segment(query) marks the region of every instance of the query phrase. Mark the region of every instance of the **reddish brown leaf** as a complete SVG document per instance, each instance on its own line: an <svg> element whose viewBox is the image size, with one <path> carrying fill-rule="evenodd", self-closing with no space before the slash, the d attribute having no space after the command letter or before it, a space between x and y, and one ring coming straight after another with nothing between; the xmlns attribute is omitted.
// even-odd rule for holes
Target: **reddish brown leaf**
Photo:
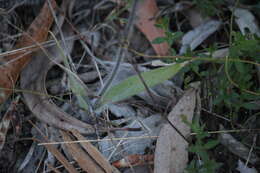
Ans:
<svg viewBox="0 0 260 173"><path fill-rule="evenodd" d="M144 33L144 34L150 42L159 37L165 37L164 30L163 30L155 26L156 22L156 19L154 18L158 12L159 11L156 3L155 0L143 0L139 2L137 9L137 15L138 19L136 23L136 25L140 31ZM169 50L169 45L166 43L162 43L160 44L152 44L152 45L154 49L157 54L163 56L163 55L167 55Z"/></svg>
<svg viewBox="0 0 260 173"><path fill-rule="evenodd" d="M111 165L110 164L97 149L97 148L93 146L90 142L84 142L80 143L80 144L90 156L94 159L97 164L99 164L99 166L103 168L106 173L112 173L113 171L113 169ZM78 131L74 130L73 129L73 134L77 139L81 141L86 140Z"/></svg>
<svg viewBox="0 0 260 173"><path fill-rule="evenodd" d="M150 154L146 155L132 154L134 155L129 155L122 159L118 161L113 162L112 165L116 167L117 168L122 168L134 166L138 166L148 164L152 164L154 159L154 155Z"/></svg>
<svg viewBox="0 0 260 173"><path fill-rule="evenodd" d="M32 51L39 49L39 45L35 48L29 48L24 51L17 51L17 53L9 55L1 59L3 64L0 67L0 86L2 90L0 93L0 103L4 102L12 92L13 89L21 71L27 64L30 60L32 56ZM39 43L44 42L47 38L49 29L53 21L53 17L47 0L44 5L39 14L29 27L26 32L23 33L21 37L17 42L15 49L20 49L18 48L26 47L39 44ZM55 8L56 4L55 0L50 0L52 7Z"/></svg>
<svg viewBox="0 0 260 173"><path fill-rule="evenodd" d="M162 56L167 55L170 47L167 43L156 44L152 44L153 40L159 37L164 37L165 35L165 31L155 26L156 22L155 16L159 11L155 0L141 0L138 2L138 6L136 11L137 19L136 23L135 23L138 29L144 34L151 44L157 55L161 55ZM109 0L116 3L120 5L124 4L122 0Z"/></svg>
<svg viewBox="0 0 260 173"><path fill-rule="evenodd" d="M76 144L72 144L66 143L65 144L67 150L70 154L83 170L89 173L105 173L105 172L92 158L92 157L81 148L80 145ZM64 141L72 141L72 140L71 136L67 133L63 131L60 131L60 132L62 136Z"/></svg>
<svg viewBox="0 0 260 173"><path fill-rule="evenodd" d="M47 145L44 147L46 147L48 151L52 153L55 157L66 169L69 173L78 173L78 171L73 166L64 156L60 151L53 146L51 145Z"/></svg>
<svg viewBox="0 0 260 173"><path fill-rule="evenodd" d="M45 145L45 148L55 156L55 157L64 167L69 173L78 173L78 171L73 166L65 157L55 146L51 145ZM43 138L44 140L44 142L48 142L48 143L50 142L47 136L33 123L29 120L29 121L33 126L39 133Z"/></svg>

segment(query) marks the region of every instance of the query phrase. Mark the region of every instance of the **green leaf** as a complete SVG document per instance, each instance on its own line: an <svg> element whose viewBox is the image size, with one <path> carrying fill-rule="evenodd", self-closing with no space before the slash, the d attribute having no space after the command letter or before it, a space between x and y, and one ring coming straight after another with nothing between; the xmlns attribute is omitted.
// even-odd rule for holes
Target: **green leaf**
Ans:
<svg viewBox="0 0 260 173"><path fill-rule="evenodd" d="M177 53L175 49L174 48L170 48L170 54L173 56L177 55ZM172 59L171 60L172 62Z"/></svg>
<svg viewBox="0 0 260 173"><path fill-rule="evenodd" d="M220 143L218 142L220 141L214 140L210 140L210 141L205 144L204 143L204 148L208 150L208 149L212 149L213 148Z"/></svg>
<svg viewBox="0 0 260 173"><path fill-rule="evenodd" d="M194 146L189 146L188 151L194 153L198 153L202 150L201 146L193 145Z"/></svg>
<svg viewBox="0 0 260 173"><path fill-rule="evenodd" d="M152 42L152 44L160 44L165 42L168 40L164 37L159 37L155 38Z"/></svg>
<svg viewBox="0 0 260 173"><path fill-rule="evenodd" d="M216 97L213 101L213 105L217 105L221 103L223 100L223 99L222 95L220 95Z"/></svg>
<svg viewBox="0 0 260 173"><path fill-rule="evenodd" d="M163 24L155 24L154 26L161 29L164 29L162 25Z"/></svg>
<svg viewBox="0 0 260 173"><path fill-rule="evenodd" d="M113 86L102 96L101 101L101 105L103 105L107 103L120 101L124 99L128 98L141 92L145 90L145 88L138 75L134 75L124 80L118 84L114 86ZM159 68L145 72L141 73L142 76L145 82L148 87L152 87L172 77L173 76L183 68L188 62L183 62L185 63L180 63L171 65L164 67Z"/></svg>
<svg viewBox="0 0 260 173"><path fill-rule="evenodd" d="M256 110L260 107L256 104L254 103L243 103L242 107L243 107L250 110Z"/></svg>
<svg viewBox="0 0 260 173"><path fill-rule="evenodd" d="M174 41L177 40L182 39L180 38L184 35L183 32L175 32L172 34L172 38Z"/></svg>
<svg viewBox="0 0 260 173"><path fill-rule="evenodd" d="M236 62L234 63L236 68L239 72L243 74L245 71L244 64L240 62Z"/></svg>
<svg viewBox="0 0 260 173"><path fill-rule="evenodd" d="M164 29L167 30L169 26L170 21L169 17L164 17L163 19L162 17L161 23Z"/></svg>

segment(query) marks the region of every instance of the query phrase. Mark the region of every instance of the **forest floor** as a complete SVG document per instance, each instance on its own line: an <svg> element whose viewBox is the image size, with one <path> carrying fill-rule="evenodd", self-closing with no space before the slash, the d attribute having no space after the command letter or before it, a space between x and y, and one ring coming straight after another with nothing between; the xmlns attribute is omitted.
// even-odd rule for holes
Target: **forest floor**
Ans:
<svg viewBox="0 0 260 173"><path fill-rule="evenodd" d="M260 2L256 0L249 1L243 0L96 0L87 1L73 0L20 1L0 2L0 123L0 173L19 172L25 173L36 172L86 172L90 173L101 172L170 173L175 172L202 173L255 173L260 171L260 36Z"/></svg>

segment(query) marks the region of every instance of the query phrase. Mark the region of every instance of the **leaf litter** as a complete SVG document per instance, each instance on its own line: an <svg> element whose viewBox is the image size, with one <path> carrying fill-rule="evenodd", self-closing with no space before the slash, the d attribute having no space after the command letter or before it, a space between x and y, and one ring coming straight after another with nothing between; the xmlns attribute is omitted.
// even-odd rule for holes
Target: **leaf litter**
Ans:
<svg viewBox="0 0 260 173"><path fill-rule="evenodd" d="M138 55L128 49L132 43L137 50L151 50L161 58L170 55L173 47L180 56L200 49L209 43L209 39L221 32L225 24L220 17L202 16L199 10L194 8L194 2L179 2L166 11L162 11L162 4L171 4L167 1L144 0L128 3L118 0L100 2L92 1L88 4L76 0L72 2L62 2L57 11L47 10L45 19L36 13L42 21L32 22L27 30L33 39L28 39L26 34L22 34L21 39L17 41L14 51L21 49L18 53L4 57L11 63L1 66L4 71L15 71L0 78L1 87L10 90L1 90L2 104L14 90L14 95L19 95L15 89L18 85L23 93L23 101L29 109L26 113L26 118L31 111L36 119L27 118L37 122L36 125L29 121L32 126L30 133L34 142L30 143L26 149L27 155L8 170L14 170L18 168L20 172L28 172L31 168L39 171L52 172L145 172L183 172L188 165L189 157L187 139L191 133L189 125L183 122L183 116L190 124L194 116L200 114L200 106L196 105L197 88L184 89L190 81L184 78L183 72L192 66L192 62L188 61L180 63L161 59L154 64L152 57ZM234 13L235 21L243 35L246 27L251 33L258 34L257 20L249 10L241 8L235 8ZM185 32L181 39L170 45L166 42L154 44L154 39L166 37L168 33L163 29L155 26L166 16L171 16L170 29ZM220 59L228 55L228 46L218 49L212 53L204 50L203 55L211 55ZM240 155L222 142L223 146L243 159L249 159L250 164L255 164L244 154ZM118 62L116 52L121 48L125 57L122 62ZM239 162L237 168L240 172L251 170ZM108 77L118 64L120 64L115 76L112 80ZM107 82L112 82L103 95L98 95ZM7 131L10 124L10 119L3 132L3 139L8 137ZM25 6L41 6L38 4L25 1ZM137 28L124 33L128 24ZM24 56L24 46L35 46L27 50L28 54ZM51 2L54 6L55 1L47 0L43 9ZM48 31L55 32L47 38L51 41L46 43ZM35 23L47 26L34 28ZM206 117L198 116L197 120L204 121ZM0 147L7 147L4 139ZM13 9L19 12L21 4ZM15 84L21 72L20 83ZM251 157L257 157L254 152L250 151ZM131 38L127 40L122 40L122 32L125 38ZM36 143L43 143L44 148ZM53 28L49 29L52 25L54 16ZM68 9L69 16L65 15ZM17 65L10 67L12 63ZM47 45L51 42L53 46ZM1 124L5 123L3 118ZM237 143L236 146L243 146Z"/></svg>

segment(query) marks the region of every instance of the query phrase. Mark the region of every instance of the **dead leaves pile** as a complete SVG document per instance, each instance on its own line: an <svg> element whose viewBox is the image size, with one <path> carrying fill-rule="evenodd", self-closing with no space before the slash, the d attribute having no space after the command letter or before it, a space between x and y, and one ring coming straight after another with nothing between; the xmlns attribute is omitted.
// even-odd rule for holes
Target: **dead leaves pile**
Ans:
<svg viewBox="0 0 260 173"><path fill-rule="evenodd" d="M45 84L46 75L50 67L54 65L50 60L44 60L45 57L36 56L35 52L46 49L41 44L47 40L49 32L54 20L52 10L57 8L56 0L46 0L46 1L39 14L20 38L17 42L13 52L1 58L0 74L0 104L4 102L14 92L16 92L16 83L22 71L29 62L32 67L28 66L24 71L21 80L21 88L28 89L42 93L43 95L35 95L31 93L24 94L24 100L32 113L41 121L59 129L58 133L61 137L62 141L54 144L39 128L37 132L41 133L43 145L59 162L65 170L71 173L81 172L77 169L90 173L110 173L119 172L118 168L123 168L144 165L154 165L154 169L150 169L157 173L182 173L187 166L188 160L188 143L183 137L188 138L191 132L189 126L183 122L183 115L188 122L192 122L197 99L197 88L191 88L187 90L172 109L168 116L168 120L174 125L178 132L168 123L163 124L160 130L156 145L155 154L132 154L113 162L103 156L101 152L85 137L81 134L96 133L95 129L90 125L68 115L50 101L47 95ZM155 17L159 11L155 0L143 0L138 2L136 13L137 17L134 24L145 36L158 56L165 56L169 54L170 45L166 43L152 44L152 41L159 37L164 37L165 33L162 29L155 27L156 21ZM185 35L182 40L181 52L186 53L188 44L191 49L195 49L203 41L220 27L221 21L198 19L195 20L196 16L192 16L191 26L197 27ZM12 119L12 115L15 110L15 103L19 100L15 100L13 104L9 107L0 124L0 150L4 147L5 141L8 129ZM61 172L58 168L53 167L51 164L47 164L48 170L55 172ZM119 0L110 0L119 5L124 6L125 4ZM56 145L62 146L62 151ZM56 56L54 53L50 55ZM74 160L73 164L70 160ZM38 68L41 64L43 66ZM29 75L35 75L34 77Z"/></svg>
<svg viewBox="0 0 260 173"><path fill-rule="evenodd" d="M1 58L0 74L0 88L1 86L0 95L0 104L4 102L10 95L15 89L15 85L18 78L22 70L30 61L32 57L32 52L35 51L41 47L40 44L46 41L50 27L52 26L53 21L53 17L51 11L47 2L46 2L43 7L41 11L37 17L32 23L29 27L26 32L23 33L21 37L16 44L14 53ZM50 0L52 8L56 8L56 0Z"/></svg>
<svg viewBox="0 0 260 173"><path fill-rule="evenodd" d="M81 169L90 173L105 173L120 172L114 166L120 168L148 164L152 164L155 159L155 172L162 172L166 173L175 172L182 172L186 166L188 159L188 154L186 149L188 145L169 124L165 124L161 130L156 148L155 158L153 154L149 155L130 155L122 160L113 162L113 167L90 142L72 143L76 140L83 141L87 140L79 132L75 130L71 133L63 131L60 131L63 141L63 150L68 153ZM31 60L34 52L40 49L44 49L41 44L47 40L48 32L53 22L53 17L47 0L40 13L17 42L15 48L16 52L1 59L2 64L0 68L0 73L5 75L0 75L0 84L1 88L0 99L1 104L8 98L11 93L15 91L16 82L22 70ZM156 20L152 19L158 12L158 8L154 0L144 0L138 4L137 13L138 19L135 23L137 28L144 34L151 43L155 38L165 36L163 30L155 27ZM190 130L181 120L181 115L187 115L188 122L192 120L195 103L195 90L192 89L187 91L170 113L168 117L173 124L177 124L176 128L185 136L189 136ZM70 162L54 145L46 144L45 147L63 166L69 173L75 173L79 171ZM1 123L1 148L3 147L6 135L10 122L10 110L15 109L11 106L10 109L6 114ZM161 44L151 44L158 55L167 55L169 50L169 46L166 42ZM32 111L36 115L39 113L48 115L33 106ZM48 168L55 173L60 171L49 164ZM44 120L49 116L42 117L36 116L41 120L51 125L52 123ZM54 126L64 129L64 127L58 125L57 121L51 120ZM43 142L51 142L46 135L42 134L43 138ZM52 9L56 9L56 4L55 0L51 0ZM30 101L35 100L29 97L28 104L31 105ZM52 115L50 110L48 114ZM36 103L40 105L44 103ZM69 130L69 126L65 129ZM53 113L53 118L56 116ZM64 124L66 119L63 119ZM43 99L41 102L45 102Z"/></svg>

